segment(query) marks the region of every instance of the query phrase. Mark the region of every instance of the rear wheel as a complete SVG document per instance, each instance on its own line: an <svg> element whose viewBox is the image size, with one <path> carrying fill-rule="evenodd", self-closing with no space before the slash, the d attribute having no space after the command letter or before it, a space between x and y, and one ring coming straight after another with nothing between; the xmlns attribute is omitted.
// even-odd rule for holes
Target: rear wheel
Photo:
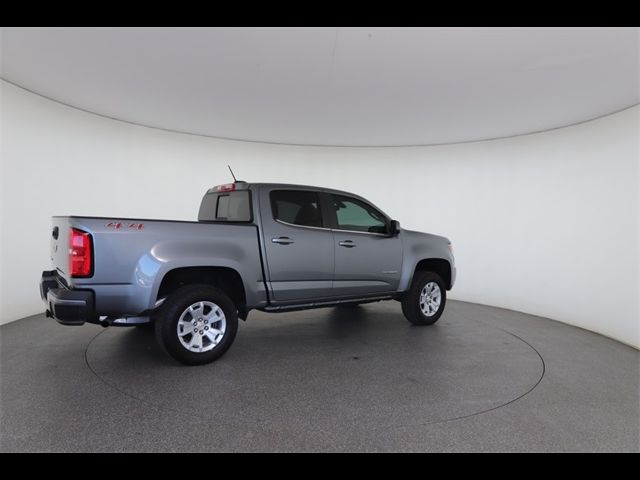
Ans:
<svg viewBox="0 0 640 480"><path fill-rule="evenodd" d="M175 359L182 363L189 365L199 365L212 362L224 354L234 341L238 325L237 310L233 303L225 293L216 288L204 285L192 285L179 288L166 299L155 322L156 337L161 346Z"/></svg>
<svg viewBox="0 0 640 480"><path fill-rule="evenodd" d="M421 271L415 273L410 290L402 297L402 310L404 315L408 321L416 325L430 325L436 322L440 317L444 310L446 302L446 287L441 277L435 273Z"/></svg>
<svg viewBox="0 0 640 480"><path fill-rule="evenodd" d="M134 325L134 327L138 330L146 332L152 332L154 329L154 324L153 322L150 322L146 323Z"/></svg>

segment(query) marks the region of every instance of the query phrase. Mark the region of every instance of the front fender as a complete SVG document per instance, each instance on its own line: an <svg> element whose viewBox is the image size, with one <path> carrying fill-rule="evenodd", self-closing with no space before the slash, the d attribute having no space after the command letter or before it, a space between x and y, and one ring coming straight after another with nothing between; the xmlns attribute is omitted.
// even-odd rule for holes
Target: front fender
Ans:
<svg viewBox="0 0 640 480"><path fill-rule="evenodd" d="M434 259L445 260L450 264L452 284L455 278L455 260L448 246L449 242L447 238L435 235L420 232L408 231L403 230L402 234L404 253L403 265L399 284L398 291L403 292L409 289L417 264L423 260Z"/></svg>

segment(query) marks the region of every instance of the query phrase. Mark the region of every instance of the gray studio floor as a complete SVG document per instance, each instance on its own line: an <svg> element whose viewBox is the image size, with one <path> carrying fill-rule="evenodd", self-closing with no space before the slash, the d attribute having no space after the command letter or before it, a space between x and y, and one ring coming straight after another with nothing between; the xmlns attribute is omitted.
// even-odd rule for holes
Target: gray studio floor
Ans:
<svg viewBox="0 0 640 480"><path fill-rule="evenodd" d="M252 312L247 323L242 323L234 346L219 362L203 367L182 367L160 352L152 333L123 328L63 327L39 315L1 326L1 451L503 451L640 451L640 351L601 336L553 321L506 310L452 301L439 323L432 327L414 327L404 320L396 301L345 309L328 309L276 315Z"/></svg>

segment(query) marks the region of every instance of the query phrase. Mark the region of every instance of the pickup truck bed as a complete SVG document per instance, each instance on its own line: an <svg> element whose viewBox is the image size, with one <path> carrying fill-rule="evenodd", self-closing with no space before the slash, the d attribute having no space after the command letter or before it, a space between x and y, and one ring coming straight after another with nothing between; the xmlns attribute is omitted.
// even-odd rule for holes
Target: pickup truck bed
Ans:
<svg viewBox="0 0 640 480"><path fill-rule="evenodd" d="M266 304L265 285L259 245L257 225L182 221L88 217L57 217L52 218L51 258L61 282L68 288L76 290L99 289L99 295L95 296L93 307L95 315L113 317L135 317L147 314L155 308L160 284L157 280L176 268L213 266L220 268L231 268L238 272L243 280L248 302L257 308ZM93 275L87 278L73 278L67 268L68 247L71 229L77 229L91 234L94 257ZM53 235L57 230L58 238Z"/></svg>

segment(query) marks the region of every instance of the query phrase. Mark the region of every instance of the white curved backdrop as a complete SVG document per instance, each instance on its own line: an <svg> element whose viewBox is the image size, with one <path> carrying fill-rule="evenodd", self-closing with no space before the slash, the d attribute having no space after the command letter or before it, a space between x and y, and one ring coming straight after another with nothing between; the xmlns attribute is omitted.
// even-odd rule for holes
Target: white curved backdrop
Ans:
<svg viewBox="0 0 640 480"><path fill-rule="evenodd" d="M231 164L239 178L254 182L273 181L321 185L353 191L370 199L406 227L445 235L453 240L458 266L458 281L451 298L508 308L551 318L598 332L639 348L639 321L640 299L638 245L639 187L639 106L584 124L537 134L491 141L441 146L377 148L306 147L225 141L152 129L115 121L66 107L2 82L1 123L2 184L0 322L5 323L43 310L36 287L42 270L48 268L49 216L66 214L158 218L195 219L202 192L213 185L229 181L226 165Z"/></svg>

